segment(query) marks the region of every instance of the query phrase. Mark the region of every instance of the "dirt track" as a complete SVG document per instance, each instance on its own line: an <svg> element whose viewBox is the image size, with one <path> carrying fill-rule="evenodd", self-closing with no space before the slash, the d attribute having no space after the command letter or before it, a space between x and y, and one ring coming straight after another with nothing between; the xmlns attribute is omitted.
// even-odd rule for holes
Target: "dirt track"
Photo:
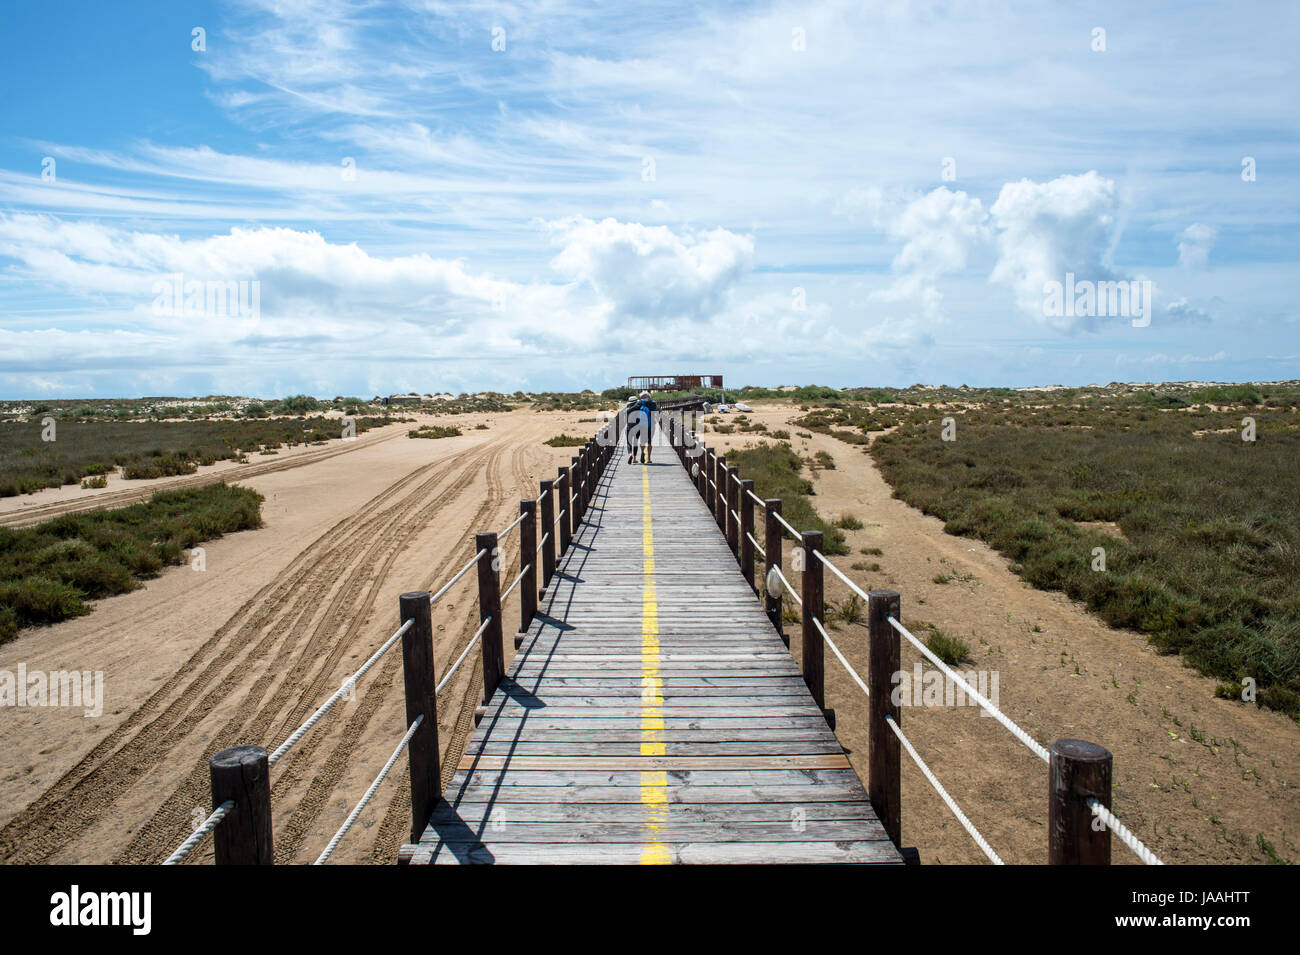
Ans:
<svg viewBox="0 0 1300 955"><path fill-rule="evenodd" d="M196 593L189 568L173 568L143 590L99 603L89 617L25 635L0 652L0 666L93 667L84 659L90 646L110 635L129 648L120 668L104 661L106 693L117 710L97 722L57 711L27 711L0 730L0 791L12 815L0 831L0 861L8 863L79 862L154 863L164 858L208 810L206 756L237 741L276 746L397 627L396 594L413 589L435 589L471 556L470 534L509 523L519 505L572 452L547 448L540 441L562 430L595 429L572 416L526 414L457 417L466 435L445 440L407 440L404 427L280 462L246 466L237 477L267 494L266 528L217 541L208 548L209 575L221 569L229 580ZM311 862L391 751L403 728L400 653L389 653L358 686L356 700L343 702L272 771L277 862ZM405 786L389 781L335 857L340 861L391 861L410 824ZM433 609L438 666L447 667L472 633L477 611L471 576ZM478 689L476 665L465 666L442 696L440 728L444 748L460 750ZM280 533L304 539L300 548L274 546ZM507 543L503 574L518 561ZM198 602L196 626L187 626L189 604ZM358 497L359 485L376 485L373 492ZM484 419L493 422L487 431L471 430ZM52 774L49 763L68 765Z"/></svg>

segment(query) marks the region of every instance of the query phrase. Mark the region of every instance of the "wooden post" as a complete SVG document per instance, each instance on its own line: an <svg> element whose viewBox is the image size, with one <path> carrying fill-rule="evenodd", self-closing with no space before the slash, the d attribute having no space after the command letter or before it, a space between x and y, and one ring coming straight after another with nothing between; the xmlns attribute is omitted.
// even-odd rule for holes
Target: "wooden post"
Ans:
<svg viewBox="0 0 1300 955"><path fill-rule="evenodd" d="M555 481L540 481L541 495L541 525L539 529L539 539L550 534L542 548L541 576L539 582L539 600L554 575L555 562L555 549L557 529L555 525L555 507L556 493L554 489Z"/></svg>
<svg viewBox="0 0 1300 955"><path fill-rule="evenodd" d="M702 474L705 479L702 485L705 490L705 502L712 516L716 511L715 494L715 487L713 483L714 473L716 469L716 457L712 451L706 447L702 460Z"/></svg>
<svg viewBox="0 0 1300 955"><path fill-rule="evenodd" d="M785 646L789 648L789 636L785 633L783 623L783 599L766 591L766 582L770 577L773 567L783 567L783 545L782 528L776 516L782 513L782 503L780 499L765 499L765 562L764 571L765 593L765 610L775 629L781 636Z"/></svg>
<svg viewBox="0 0 1300 955"><path fill-rule="evenodd" d="M707 505L709 500L708 495L708 485L707 481L708 473L707 450L701 444L701 453L694 459L694 463L699 466L699 473L696 478L697 487L702 499Z"/></svg>
<svg viewBox="0 0 1300 955"><path fill-rule="evenodd" d="M739 489L738 466L728 465L725 471L726 484L725 507L725 532L728 544L734 555L739 556L739 522L737 518L739 502L738 493Z"/></svg>
<svg viewBox="0 0 1300 955"><path fill-rule="evenodd" d="M824 606L824 570L820 560L814 556L814 550L821 551L823 544L823 534L819 531L805 531L802 535L803 558L804 568L802 574L802 667L804 679L818 707L825 710L824 680L824 642L813 621L818 619L825 627Z"/></svg>
<svg viewBox="0 0 1300 955"><path fill-rule="evenodd" d="M491 617L481 639L483 678L483 705L489 702L504 673L504 653L498 569L497 533L493 532L481 532L476 534L475 543L476 552L487 551L479 558L477 571L479 596L480 626Z"/></svg>
<svg viewBox="0 0 1300 955"><path fill-rule="evenodd" d="M582 527L582 489L578 485L582 480L582 473L578 469L576 456L569 460L569 522L571 522L571 529L569 529L569 537L577 533Z"/></svg>
<svg viewBox="0 0 1300 955"><path fill-rule="evenodd" d="M755 553L753 541L754 529L754 503L751 495L754 485L754 481L746 479L740 482L738 494L740 502L741 521L739 531L740 560L742 572L750 587L756 591L754 569L754 557Z"/></svg>
<svg viewBox="0 0 1300 955"><path fill-rule="evenodd" d="M718 456L715 460L715 470L714 479L716 486L715 511L715 518L720 530L726 532L727 484L727 465L724 457Z"/></svg>
<svg viewBox="0 0 1300 955"><path fill-rule="evenodd" d="M262 746L240 745L220 750L210 758L210 780L213 810L231 799L235 806L214 829L214 840L217 865L272 865L274 861L270 797L268 754Z"/></svg>
<svg viewBox="0 0 1300 955"><path fill-rule="evenodd" d="M1049 863L1053 865L1109 865L1111 861L1110 829L1097 821L1087 803L1090 798L1095 798L1106 810L1111 808L1112 755L1107 749L1091 742L1067 738L1055 741L1050 748L1049 781Z"/></svg>
<svg viewBox="0 0 1300 955"><path fill-rule="evenodd" d="M897 592L886 590L871 590L868 594L869 658L868 671L869 691L869 800L896 849L901 847L901 749L899 739L886 723L886 717L892 718L901 730L900 707L893 700L894 678L900 671L900 637L888 621L888 616L900 621L901 598Z"/></svg>
<svg viewBox="0 0 1300 955"><path fill-rule="evenodd" d="M520 634L526 634L530 628L537 606L537 569L540 558L537 545L538 535L535 500L521 500L520 511L525 516L520 526L520 539L521 553L520 558L522 577L519 588L520 598Z"/></svg>
<svg viewBox="0 0 1300 955"><path fill-rule="evenodd" d="M406 729L418 718L423 717L422 723L412 736L408 746L408 757L411 792L411 843L419 841L442 794L439 754L436 690L436 680L429 592L419 591L402 594L399 598L399 621L414 620L413 624L403 636L402 643L405 696Z"/></svg>
<svg viewBox="0 0 1300 955"><path fill-rule="evenodd" d="M556 513L559 534L558 543L558 556L562 557L567 552L571 537L571 502L569 490L569 480L568 469L561 467L558 470L558 479L555 484L557 490Z"/></svg>

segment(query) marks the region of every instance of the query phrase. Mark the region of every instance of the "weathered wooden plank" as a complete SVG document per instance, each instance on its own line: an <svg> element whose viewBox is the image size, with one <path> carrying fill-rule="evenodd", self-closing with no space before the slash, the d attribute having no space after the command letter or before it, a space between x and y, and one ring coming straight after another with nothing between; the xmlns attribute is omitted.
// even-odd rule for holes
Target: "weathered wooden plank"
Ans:
<svg viewBox="0 0 1300 955"><path fill-rule="evenodd" d="M898 864L899 857L888 841L846 840L837 842L777 843L665 843L657 847L672 864L813 864L836 863L861 864ZM454 848L404 846L400 860L415 864L635 864L642 861L643 847L634 844L581 845L517 843L495 846L459 844Z"/></svg>

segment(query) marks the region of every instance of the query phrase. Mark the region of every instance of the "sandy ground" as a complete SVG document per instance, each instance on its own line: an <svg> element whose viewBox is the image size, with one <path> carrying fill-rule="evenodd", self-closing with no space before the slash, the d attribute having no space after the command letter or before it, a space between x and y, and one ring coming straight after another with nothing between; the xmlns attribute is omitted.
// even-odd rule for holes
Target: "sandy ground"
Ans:
<svg viewBox="0 0 1300 955"><path fill-rule="evenodd" d="M405 425L239 465L219 465L196 475L92 492L64 489L0 503L0 520L17 522L202 480L237 479L265 494L265 527L206 544L206 571L172 567L139 591L98 602L89 616L25 634L0 649L0 668L103 670L107 703L97 719L69 709L5 709L0 720L0 862L158 862L208 813L207 756L234 742L276 746L397 628L400 591L437 588L471 556L473 531L503 527L517 515L518 502L573 455L540 443L551 435L593 433L592 413L519 413L453 416L466 434L444 440L408 440ZM867 455L829 437L815 435L795 448L829 451L838 467L816 473L817 507L828 517L851 512L867 526L848 535L855 553L836 562L864 586L900 590L905 623L933 622L970 643L974 668L998 671L1001 706L1041 742L1072 735L1102 743L1115 753L1115 811L1168 862L1264 862L1259 836L1294 860L1300 815L1294 788L1300 759L1300 731L1280 715L1213 698L1214 682L1149 649L1139 635L1107 629L1063 597L1033 590L1008 571L1004 559L976 542L943 534L941 524L895 501ZM272 772L277 860L312 862L391 753L404 728L399 653L391 653ZM1045 861L1046 768L993 721L970 708L905 710L903 728L954 796L1008 863ZM984 858L913 766L904 763L903 835L927 863L977 862ZM341 862L391 862L409 827L408 793L400 763L333 858ZM475 589L470 575L433 609L439 672L457 656L478 622ZM838 734L862 776L866 776L865 700L828 652L828 702L838 713ZM439 700L443 750L461 748L479 689L477 665L464 666ZM851 661L865 672L866 628L843 624L832 634ZM788 406L761 407L755 417L779 428L793 415ZM714 448L748 443L753 435L704 435ZM519 554L507 543L503 580L513 579ZM828 598L840 604L848 589L827 574ZM849 570L855 561L881 564L879 572ZM881 547L884 556L862 557L859 547ZM210 840L193 859L211 861ZM1117 842L1116 862L1133 860ZM920 658L904 648L905 667Z"/></svg>
<svg viewBox="0 0 1300 955"><path fill-rule="evenodd" d="M226 478L257 489L265 496L263 527L206 544L205 571L173 566L140 590L96 603L92 614L54 627L30 630L0 649L0 669L104 671L103 715L88 719L79 708L6 708L0 721L0 861L8 863L159 862L208 812L207 756L223 746L252 742L274 748L399 626L397 597L403 591L439 588L472 554L472 532L502 528L518 514L518 503L571 458L574 449L551 449L541 442L562 431L583 435L596 431L593 413L517 413L419 417L459 425L465 433L453 439L409 440L405 424L366 433L351 441L203 469L199 475L148 482L116 482L98 492L64 489L5 501L0 517L16 524L101 502L122 504L158 489ZM400 652L391 652L360 682L354 700L341 702L272 772L277 861L312 862L386 760L405 729ZM409 796L401 771L390 777L334 857L339 862L391 861L409 829ZM439 672L453 661L478 624L472 572L434 607L435 651ZM462 747L478 688L478 666L466 665L440 697L440 733L444 749ZM504 546L503 579L513 579L519 560L513 535ZM518 602L512 596L504 610L517 629ZM210 839L194 861L211 861Z"/></svg>
<svg viewBox="0 0 1300 955"><path fill-rule="evenodd" d="M1281 714L1214 697L1215 680L1199 675L1175 657L1156 654L1137 633L1110 629L1062 595L1034 590L1009 571L1007 561L980 542L943 533L941 522L898 501L864 451L817 432L802 440L787 422L801 413L786 406L760 404L751 419L792 431L794 448L807 457L822 449L834 457L836 469L816 471L814 505L827 520L849 513L865 523L862 530L845 532L854 554L835 558L835 564L865 589L886 588L900 592L904 624L931 623L969 643L973 657L962 668L999 673L1000 707L1042 744L1070 736L1106 746L1114 754L1114 806L1121 819L1167 863L1239 863L1268 861L1257 840L1268 840L1285 859L1300 859L1300 730ZM1007 863L1043 863L1046 859L1047 767L992 719L969 707L904 709L900 724L929 766ZM986 859L904 753L902 822L904 844L918 846L924 863L973 863ZM827 703L837 711L837 733L863 779L867 773L866 698L827 651ZM861 674L867 672L866 626L841 623L830 635ZM714 449L744 446L756 435L704 433L703 440ZM827 598L839 606L850 595L846 585L826 573ZM1113 861L1126 864L1137 859L1113 839ZM902 663L907 670L923 658L905 642ZM880 565L880 571L850 570L854 562ZM880 547L884 556L863 556L858 549ZM937 574L954 578L944 585L933 582ZM798 650L798 623L791 643Z"/></svg>

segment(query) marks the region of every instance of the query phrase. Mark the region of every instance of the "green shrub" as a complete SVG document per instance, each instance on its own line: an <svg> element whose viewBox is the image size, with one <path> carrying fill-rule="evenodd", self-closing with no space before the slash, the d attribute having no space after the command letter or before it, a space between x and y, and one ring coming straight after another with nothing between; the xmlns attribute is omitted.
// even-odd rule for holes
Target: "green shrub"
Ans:
<svg viewBox="0 0 1300 955"><path fill-rule="evenodd" d="M952 636L937 628L932 628L925 641L927 648L946 664L952 666L962 663L970 657L970 648L964 641L959 638Z"/></svg>

